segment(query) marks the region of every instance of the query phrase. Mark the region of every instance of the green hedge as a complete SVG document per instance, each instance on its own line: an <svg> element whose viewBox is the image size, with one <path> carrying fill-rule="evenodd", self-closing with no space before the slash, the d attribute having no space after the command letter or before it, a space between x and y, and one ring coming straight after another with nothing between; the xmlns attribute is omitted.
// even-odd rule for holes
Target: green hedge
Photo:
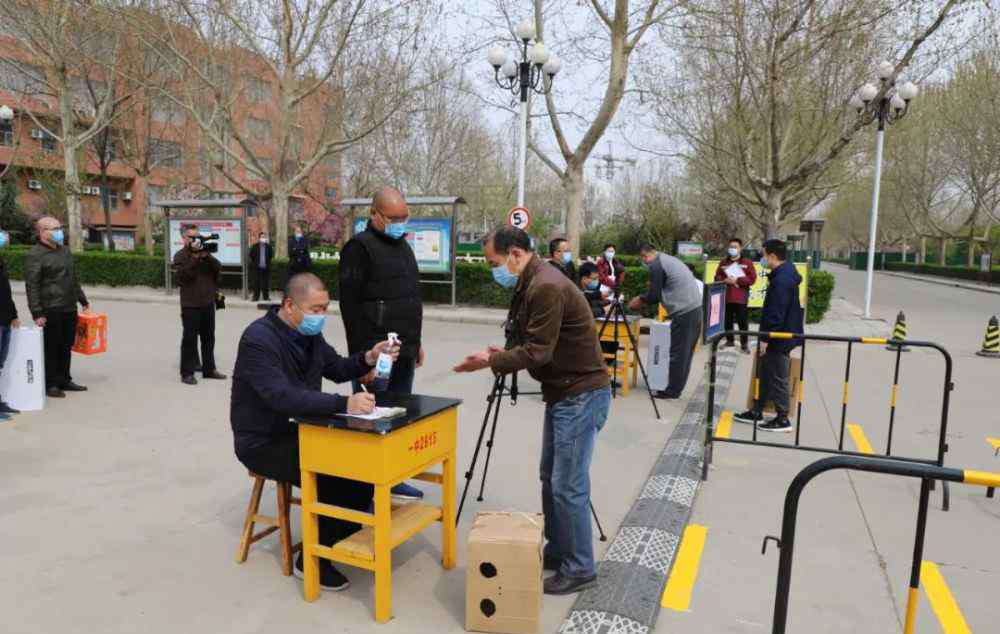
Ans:
<svg viewBox="0 0 1000 634"><path fill-rule="evenodd" d="M835 278L831 273L819 270L811 270L809 275L808 288L808 300L806 310L806 323L811 324L820 322L829 308L832 294L835 286Z"/></svg>
<svg viewBox="0 0 1000 634"><path fill-rule="evenodd" d="M986 274L979 271L978 269L960 266L944 266L937 264L917 264L897 262L889 262L885 267L891 271L905 272L974 281L986 281ZM1000 283L1000 270L995 267L989 275L989 281L993 283Z"/></svg>

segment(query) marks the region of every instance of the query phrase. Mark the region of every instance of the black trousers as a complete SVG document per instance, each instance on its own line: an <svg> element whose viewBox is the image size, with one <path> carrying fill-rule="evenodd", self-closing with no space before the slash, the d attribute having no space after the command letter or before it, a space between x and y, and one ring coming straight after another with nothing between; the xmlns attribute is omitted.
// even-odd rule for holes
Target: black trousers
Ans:
<svg viewBox="0 0 1000 634"><path fill-rule="evenodd" d="M181 312L183 331L181 346L181 360L180 367L182 376L193 375L198 364L198 344L200 339L201 349L201 365L203 373L210 373L216 371L216 364L214 355L215 335L215 304L209 306L196 308L182 307Z"/></svg>
<svg viewBox="0 0 1000 634"><path fill-rule="evenodd" d="M44 314L46 321L43 331L46 387L62 387L72 381L70 370L72 350L76 335L78 312L53 312Z"/></svg>
<svg viewBox="0 0 1000 634"><path fill-rule="evenodd" d="M740 331L748 331L749 327L748 315L749 311L747 304L727 303L725 311L725 327L726 331L733 330L734 323L738 323ZM741 347L748 348L748 335L740 335ZM726 338L730 345L734 345L734 336L728 334Z"/></svg>
<svg viewBox="0 0 1000 634"><path fill-rule="evenodd" d="M702 312L700 308L672 317L669 367L668 372L669 381L667 389L667 396L675 398L680 396L686 385L690 373L695 346L701 333L702 321Z"/></svg>
<svg viewBox="0 0 1000 634"><path fill-rule="evenodd" d="M768 401L773 402L778 417L787 417L789 410L789 385L790 351L776 349L773 344L768 346L765 354L760 357L759 364L760 384L759 399L755 405L758 412L763 410Z"/></svg>
<svg viewBox="0 0 1000 634"><path fill-rule="evenodd" d="M262 295L265 301L269 300L271 273L270 269L266 269L254 268L255 273L254 278L254 290L253 301L258 301Z"/></svg>
<svg viewBox="0 0 1000 634"><path fill-rule="evenodd" d="M241 462L253 472L266 477L298 486L302 485L299 458L299 444L297 434L292 434L263 447L243 452L238 456ZM317 475L317 492L319 502L364 512L368 510L373 496L374 488L371 484L329 476ZM330 546L360 530L361 526L356 523L320 516L319 521L319 541L321 545Z"/></svg>

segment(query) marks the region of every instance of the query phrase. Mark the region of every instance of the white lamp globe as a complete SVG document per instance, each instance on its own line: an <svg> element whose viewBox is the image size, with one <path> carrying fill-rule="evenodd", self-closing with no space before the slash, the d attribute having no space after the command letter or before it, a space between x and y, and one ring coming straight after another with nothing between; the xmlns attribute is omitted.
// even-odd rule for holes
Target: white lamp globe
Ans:
<svg viewBox="0 0 1000 634"><path fill-rule="evenodd" d="M543 72L553 78L562 68L562 60L553 54L543 66Z"/></svg>
<svg viewBox="0 0 1000 634"><path fill-rule="evenodd" d="M877 68L877 74L880 79L885 80L889 79L893 74L895 70L895 65L888 61L882 61Z"/></svg>
<svg viewBox="0 0 1000 634"><path fill-rule="evenodd" d="M498 69L505 64L508 58L508 52L501 46L498 45L491 48L488 53L488 61L494 68Z"/></svg>
<svg viewBox="0 0 1000 634"><path fill-rule="evenodd" d="M0 121L11 121L14 116L14 112L8 105L0 106Z"/></svg>
<svg viewBox="0 0 1000 634"><path fill-rule="evenodd" d="M854 94L851 98L849 102L850 107L859 111L863 109L865 105L865 103L858 94Z"/></svg>
<svg viewBox="0 0 1000 634"><path fill-rule="evenodd" d="M543 65L548 61L550 54L544 44L540 42L538 42L529 49L528 57L531 62L537 65Z"/></svg>
<svg viewBox="0 0 1000 634"><path fill-rule="evenodd" d="M859 95L863 102L867 103L873 100L877 96L878 92L878 88L874 84L870 83L865 83L859 91Z"/></svg>
<svg viewBox="0 0 1000 634"><path fill-rule="evenodd" d="M517 76L518 72L518 66L513 60L509 60L504 63L500 71L503 75L509 79L512 79Z"/></svg>
<svg viewBox="0 0 1000 634"><path fill-rule="evenodd" d="M891 98L890 103L891 107L897 111L901 111L906 108L907 104L906 101L897 94Z"/></svg>
<svg viewBox="0 0 1000 634"><path fill-rule="evenodd" d="M919 93L919 88L914 82L905 82L899 89L898 93L901 98L906 101L914 99Z"/></svg>
<svg viewBox="0 0 1000 634"><path fill-rule="evenodd" d="M536 31L533 21L529 20L524 20L516 26L515 33L518 38L525 41L533 39L535 37Z"/></svg>

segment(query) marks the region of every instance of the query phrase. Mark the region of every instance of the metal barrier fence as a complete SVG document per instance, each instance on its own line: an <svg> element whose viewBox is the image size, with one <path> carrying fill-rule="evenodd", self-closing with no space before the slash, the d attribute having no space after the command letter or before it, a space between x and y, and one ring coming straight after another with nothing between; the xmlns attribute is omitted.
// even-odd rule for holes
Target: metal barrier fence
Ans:
<svg viewBox="0 0 1000 634"><path fill-rule="evenodd" d="M772 634L785 634L786 628L798 505L803 489L815 477L827 471L841 469L888 474L921 479L911 572L903 634L913 634L919 595L921 566L923 558L929 495L932 483L940 479L943 483L954 482L987 487L1000 487L1000 474L978 471L953 469L930 464L891 459L853 456L835 456L822 459L804 468L792 481L786 493L783 513L781 538L770 536L764 538L763 553L769 540L776 541L780 551Z"/></svg>
<svg viewBox="0 0 1000 634"><path fill-rule="evenodd" d="M943 467L948 447L946 439L951 392L954 388L952 381L952 358L946 349L936 343L906 340L898 342L882 338L868 338L752 331L727 331L710 338L711 351L709 365L708 396L706 406L706 427L702 471L702 480L707 480L709 466L712 462L715 442L723 442L862 457L869 457L869 454L844 449L844 443L849 399L852 356L854 345L874 345L889 346L896 356L893 383L890 390L889 409L889 425L885 451L881 458L932 465ZM715 390L719 342L726 336L744 336L770 340L795 340L801 351L793 444L759 441L757 425L753 425L752 440L747 440L715 436ZM942 354L945 366L942 394L942 405L936 459L893 455L892 447L902 352L905 347L934 349ZM809 341L837 342L847 344L838 446L836 448L809 446L800 444L800 435L805 379L806 348ZM753 386L755 400L760 398L759 363ZM950 505L949 491L946 483L943 487L943 510L947 511Z"/></svg>

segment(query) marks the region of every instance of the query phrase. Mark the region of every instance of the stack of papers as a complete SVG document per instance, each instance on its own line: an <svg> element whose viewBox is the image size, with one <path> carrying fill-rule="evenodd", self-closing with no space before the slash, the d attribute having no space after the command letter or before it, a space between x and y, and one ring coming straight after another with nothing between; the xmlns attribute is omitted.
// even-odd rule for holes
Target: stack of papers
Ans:
<svg viewBox="0 0 1000 634"><path fill-rule="evenodd" d="M725 269L725 273L729 278L738 279L745 275L743 268L739 263L733 263Z"/></svg>
<svg viewBox="0 0 1000 634"><path fill-rule="evenodd" d="M376 406L371 414L342 414L342 416L359 420L379 420L391 418L402 415L406 413L406 409L402 407L382 407Z"/></svg>

